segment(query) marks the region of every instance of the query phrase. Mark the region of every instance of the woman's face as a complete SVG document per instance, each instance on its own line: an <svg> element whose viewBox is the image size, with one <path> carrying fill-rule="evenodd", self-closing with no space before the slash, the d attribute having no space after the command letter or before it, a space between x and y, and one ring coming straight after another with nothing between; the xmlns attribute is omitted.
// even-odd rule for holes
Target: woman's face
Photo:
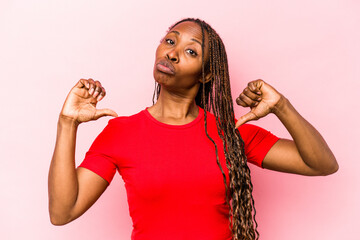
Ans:
<svg viewBox="0 0 360 240"><path fill-rule="evenodd" d="M163 87L178 91L186 91L194 87L198 87L202 76L201 72L202 64L202 52L201 48L202 38L202 34L201 27L195 22L186 21L177 25L168 32L161 42L156 51L156 56L153 74L156 81ZM205 61L207 60L208 44L205 44ZM207 33L205 36L207 41Z"/></svg>

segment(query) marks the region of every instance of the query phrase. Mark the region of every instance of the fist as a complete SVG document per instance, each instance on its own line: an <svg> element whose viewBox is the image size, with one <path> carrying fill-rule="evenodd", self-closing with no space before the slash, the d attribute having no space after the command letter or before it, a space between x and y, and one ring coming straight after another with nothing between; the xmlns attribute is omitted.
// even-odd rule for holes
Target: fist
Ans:
<svg viewBox="0 0 360 240"><path fill-rule="evenodd" d="M261 118L274 111L274 110L281 100L284 97L271 86L260 79L253 81L249 82L247 87L243 91L236 100L237 104L243 107L250 107L251 111L244 115L239 118L236 124L236 128L245 123L252 120L257 120Z"/></svg>
<svg viewBox="0 0 360 240"><path fill-rule="evenodd" d="M99 81L95 81L91 79L80 79L77 83L71 90L68 95L63 106L60 116L65 118L74 120L77 124L97 119L104 116L112 116L117 117L117 113L110 109L97 109L96 107L97 103L105 97L106 93L104 89Z"/></svg>

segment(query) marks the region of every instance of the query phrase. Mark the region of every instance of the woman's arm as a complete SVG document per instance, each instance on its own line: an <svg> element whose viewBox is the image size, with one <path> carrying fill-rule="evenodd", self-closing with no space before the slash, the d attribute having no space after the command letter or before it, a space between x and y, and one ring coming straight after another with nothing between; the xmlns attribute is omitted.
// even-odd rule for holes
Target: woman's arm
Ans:
<svg viewBox="0 0 360 240"><path fill-rule="evenodd" d="M280 139L270 150L265 157L263 163L263 167L268 169L290 173L305 175L328 175L338 171L338 166L337 161L325 141L317 130L299 114L286 98L265 82L260 79L249 83L247 88L242 93L237 100L238 104L245 107L251 107L251 111L240 118L236 124L237 127L246 122L258 119L265 116L270 113L274 113L284 125L292 137L293 141L284 139Z"/></svg>
<svg viewBox="0 0 360 240"><path fill-rule="evenodd" d="M76 136L78 125L83 122L97 119L103 116L118 116L114 111L107 109L100 110L96 109L96 105L105 95L105 90L101 87L101 83L90 80L81 79L70 92L65 102L59 117L56 142L52 160L50 166L48 180L49 206L50 220L55 225L63 225L75 219L84 213L100 196L104 192L108 185L107 181L89 170L82 168L76 169L75 162L75 154Z"/></svg>

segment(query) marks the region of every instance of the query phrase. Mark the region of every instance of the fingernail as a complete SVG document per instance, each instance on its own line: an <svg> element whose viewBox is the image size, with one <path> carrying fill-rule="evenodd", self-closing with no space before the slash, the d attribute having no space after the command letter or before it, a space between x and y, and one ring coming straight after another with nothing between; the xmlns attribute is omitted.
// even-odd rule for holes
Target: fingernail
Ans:
<svg viewBox="0 0 360 240"><path fill-rule="evenodd" d="M94 88L92 88L89 90L89 94L92 95L94 91Z"/></svg>
<svg viewBox="0 0 360 240"><path fill-rule="evenodd" d="M102 99L102 95L100 95L97 97L97 101L100 101Z"/></svg>
<svg viewBox="0 0 360 240"><path fill-rule="evenodd" d="M260 101L262 98L260 97L256 100Z"/></svg>
<svg viewBox="0 0 360 240"><path fill-rule="evenodd" d="M261 95L261 92L259 91L256 93L259 95Z"/></svg>

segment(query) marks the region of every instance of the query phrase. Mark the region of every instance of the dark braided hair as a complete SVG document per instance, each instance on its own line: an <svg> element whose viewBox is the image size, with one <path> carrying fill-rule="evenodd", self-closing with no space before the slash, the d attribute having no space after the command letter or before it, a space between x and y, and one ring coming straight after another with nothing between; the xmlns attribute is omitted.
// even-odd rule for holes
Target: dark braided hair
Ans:
<svg viewBox="0 0 360 240"><path fill-rule="evenodd" d="M255 219L256 213L252 194L253 186L251 181L250 170L247 165L247 161L244 149L244 143L239 132L235 127L235 120L230 85L230 81L227 57L224 44L219 36L213 28L208 24L200 19L186 18L174 24L168 29L170 30L180 23L187 21L195 22L201 27L202 33L202 87L200 87L195 99L197 105L204 109L205 127L206 136L214 143L217 163L222 173L225 186L226 203L229 205L229 214L230 228L232 232L233 240L252 240L260 238L257 229L257 223ZM217 145L209 135L207 129L207 112L213 112L216 119L218 134L222 141L225 155L226 163L229 173L230 189L227 188L226 176L219 162L218 149ZM205 49L205 30L208 35L209 55L209 59L206 63L204 57ZM158 99L161 90L161 86L155 82L155 88L153 98L154 105L154 98ZM205 81L205 73L211 73L211 77L210 81ZM227 196L230 195L231 199Z"/></svg>

